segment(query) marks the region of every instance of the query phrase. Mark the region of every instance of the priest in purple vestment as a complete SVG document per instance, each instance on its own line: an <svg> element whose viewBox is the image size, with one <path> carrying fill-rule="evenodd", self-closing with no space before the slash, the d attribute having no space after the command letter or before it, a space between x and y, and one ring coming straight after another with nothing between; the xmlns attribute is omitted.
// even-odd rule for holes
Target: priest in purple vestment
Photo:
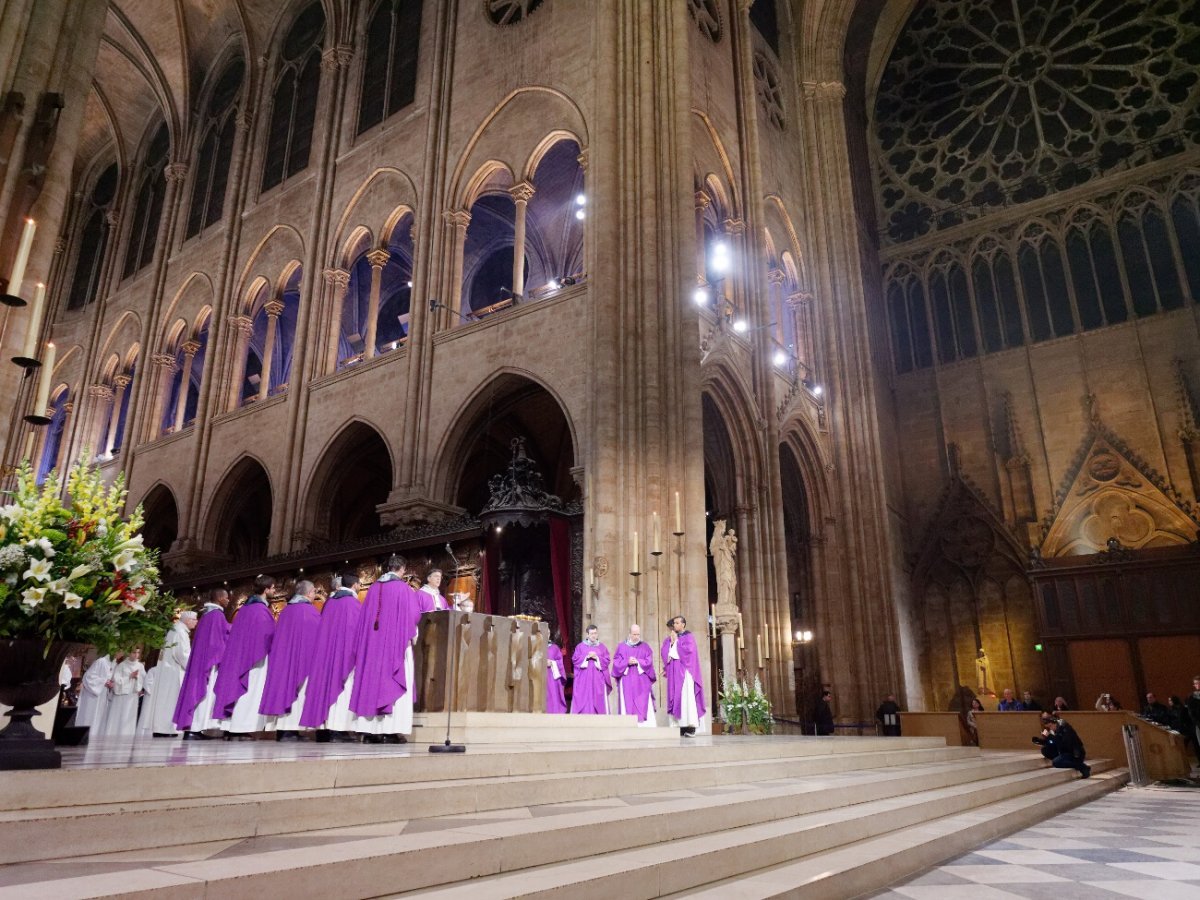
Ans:
<svg viewBox="0 0 1200 900"><path fill-rule="evenodd" d="M246 600L235 615L218 670L214 691L215 696L213 717L220 720L220 725L230 739L247 740L255 732L274 728L273 724L258 713L266 678L268 657L275 629L275 622L266 595L275 585L274 577L262 574L255 579L253 595Z"/></svg>
<svg viewBox="0 0 1200 900"><path fill-rule="evenodd" d="M259 711L263 716L275 717L276 741L297 741L312 657L322 616L313 603L317 591L312 581L302 580L295 585L294 594L280 614L268 659L268 672Z"/></svg>
<svg viewBox="0 0 1200 900"><path fill-rule="evenodd" d="M629 637L618 645L612 661L612 676L616 683L618 696L618 713L637 716L640 726L656 727L653 698L653 687L656 677L652 648L642 640L640 626L634 623L630 628Z"/></svg>
<svg viewBox="0 0 1200 900"><path fill-rule="evenodd" d="M450 605L441 593L441 586L444 575L443 570L435 568L430 571L426 577L425 584L419 588L419 598L421 602L421 612L428 612L451 609Z"/></svg>
<svg viewBox="0 0 1200 900"><path fill-rule="evenodd" d="M403 735L411 732L415 681L412 650L421 614L421 603L416 591L405 582L406 560L394 554L389 561L389 571L370 586L363 604L355 653L355 677L350 707L356 715L355 730L364 734L367 742L405 743Z"/></svg>
<svg viewBox="0 0 1200 900"><path fill-rule="evenodd" d="M217 588L211 591L200 614L198 623L193 633L191 651L173 717L174 725L184 733L183 740L200 740L207 739L203 732L217 726L213 713L214 691L217 666L222 656L230 628L225 612L229 599L228 590Z"/></svg>
<svg viewBox="0 0 1200 900"><path fill-rule="evenodd" d="M347 569L340 575L340 586L329 597L322 609L316 644L313 652L303 711L300 721L302 727L319 729L318 740L327 739L340 742L351 742L356 739L352 735L354 716L349 707L353 686L353 674L362 606L357 596L358 574L354 569Z"/></svg>
<svg viewBox="0 0 1200 900"><path fill-rule="evenodd" d="M670 632L661 645L661 657L667 682L668 716L671 726L680 728L681 735L685 737L694 736L706 713L703 686L703 676L700 668L699 653L694 636L686 629L686 619L682 616L676 616L667 622Z"/></svg>
<svg viewBox="0 0 1200 900"><path fill-rule="evenodd" d="M599 641L597 625L590 625L586 630L584 641L576 645L573 656L574 679L571 714L609 714L607 696L611 690L609 650Z"/></svg>
<svg viewBox="0 0 1200 900"><path fill-rule="evenodd" d="M564 714L568 712L565 696L566 675L564 665L562 650L555 642L548 644L547 653L546 707L546 714Z"/></svg>

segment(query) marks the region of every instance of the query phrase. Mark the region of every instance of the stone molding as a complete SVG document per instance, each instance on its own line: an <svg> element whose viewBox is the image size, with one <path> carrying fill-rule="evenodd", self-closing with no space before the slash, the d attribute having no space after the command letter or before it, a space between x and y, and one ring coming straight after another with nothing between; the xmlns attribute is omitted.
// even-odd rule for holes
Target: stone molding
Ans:
<svg viewBox="0 0 1200 900"><path fill-rule="evenodd" d="M385 248L377 248L369 251L366 255L368 262L372 268L382 269L392 257L391 252ZM347 276L346 281L348 286L349 273L346 273ZM340 272L345 270L336 270Z"/></svg>

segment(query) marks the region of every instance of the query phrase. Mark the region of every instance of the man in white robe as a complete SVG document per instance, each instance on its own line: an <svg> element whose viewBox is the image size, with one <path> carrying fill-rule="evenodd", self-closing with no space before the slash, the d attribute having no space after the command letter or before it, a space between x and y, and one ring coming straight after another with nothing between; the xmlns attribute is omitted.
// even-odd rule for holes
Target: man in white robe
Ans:
<svg viewBox="0 0 1200 900"><path fill-rule="evenodd" d="M75 718L75 725L90 728L93 736L101 731L107 712L109 698L108 683L113 675L114 661L109 655L98 657L86 670L81 681L80 693Z"/></svg>
<svg viewBox="0 0 1200 900"><path fill-rule="evenodd" d="M146 672L140 658L140 649L135 649L126 656L119 658L107 685L110 694L108 714L99 733L106 737L134 737L136 729L139 698L143 690Z"/></svg>
<svg viewBox="0 0 1200 900"><path fill-rule="evenodd" d="M191 634L199 619L193 610L183 612L167 634L157 665L152 673L155 677L143 705L143 711L153 737L176 737L179 733L172 720L191 650Z"/></svg>

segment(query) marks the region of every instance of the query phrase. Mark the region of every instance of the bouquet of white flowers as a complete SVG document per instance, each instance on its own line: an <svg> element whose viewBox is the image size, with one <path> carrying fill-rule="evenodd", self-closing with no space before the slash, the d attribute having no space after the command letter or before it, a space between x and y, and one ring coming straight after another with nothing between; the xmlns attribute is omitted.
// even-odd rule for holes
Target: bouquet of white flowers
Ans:
<svg viewBox="0 0 1200 900"><path fill-rule="evenodd" d="M763 690L757 674L751 686L744 681L739 681L727 675L724 680L720 700L728 730L735 732L745 729L755 734L771 734L774 724L770 703Z"/></svg>

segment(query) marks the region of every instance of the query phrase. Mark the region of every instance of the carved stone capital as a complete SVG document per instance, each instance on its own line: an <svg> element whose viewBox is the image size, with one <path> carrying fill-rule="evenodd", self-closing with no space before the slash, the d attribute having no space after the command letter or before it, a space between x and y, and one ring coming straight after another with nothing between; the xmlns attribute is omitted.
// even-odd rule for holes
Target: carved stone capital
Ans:
<svg viewBox="0 0 1200 900"><path fill-rule="evenodd" d="M189 340L181 344L181 349L186 356L193 357L197 354L201 346L199 342L194 340Z"/></svg>
<svg viewBox="0 0 1200 900"><path fill-rule="evenodd" d="M788 295L787 302L790 307L799 309L811 304L815 299L814 295L809 291L798 291Z"/></svg>
<svg viewBox="0 0 1200 900"><path fill-rule="evenodd" d="M355 56L355 49L353 45L348 43L340 43L334 47L334 54L340 68L349 68L352 63Z"/></svg>
<svg viewBox="0 0 1200 900"><path fill-rule="evenodd" d="M348 287L350 276L350 272L344 269L336 268L328 268L323 271L323 277L326 285L338 292L344 292Z"/></svg>
<svg viewBox="0 0 1200 900"><path fill-rule="evenodd" d="M180 183L184 181L188 172L188 164L184 162L171 162L164 168L164 177L168 183Z"/></svg>
<svg viewBox="0 0 1200 900"><path fill-rule="evenodd" d="M74 408L74 403L70 401L66 401L61 405L61 409L64 415L69 415L73 412Z"/></svg>
<svg viewBox="0 0 1200 900"><path fill-rule="evenodd" d="M391 258L391 252L385 248L378 248L370 250L366 255L367 261L372 268L382 269Z"/></svg>
<svg viewBox="0 0 1200 900"><path fill-rule="evenodd" d="M459 209L445 211L443 214L444 221L453 226L465 230L468 226L471 220L471 213L467 210Z"/></svg>
<svg viewBox="0 0 1200 900"><path fill-rule="evenodd" d="M111 400L113 397L113 391L110 386L103 384L93 384L88 387L87 392L89 397L99 400Z"/></svg>
<svg viewBox="0 0 1200 900"><path fill-rule="evenodd" d="M708 193L702 190L700 190L695 192L695 208L701 211L706 210L712 203L712 199Z"/></svg>
<svg viewBox="0 0 1200 900"><path fill-rule="evenodd" d="M114 377L113 381L115 388L119 391L123 391L132 382L132 376L122 374Z"/></svg>
<svg viewBox="0 0 1200 900"><path fill-rule="evenodd" d="M583 171L586 172L588 168L589 156L589 152L587 148L583 148L577 157L577 161Z"/></svg>
<svg viewBox="0 0 1200 900"><path fill-rule="evenodd" d="M244 133L250 130L253 124L253 117L245 108L239 108L235 114L234 121L236 130L240 133Z"/></svg>
<svg viewBox="0 0 1200 900"><path fill-rule="evenodd" d="M53 252L56 254L62 254L66 248L66 239L60 236L56 239Z"/></svg>
<svg viewBox="0 0 1200 900"><path fill-rule="evenodd" d="M739 218L727 218L724 223L725 232L730 235L735 236L744 234L746 230L746 224L744 220Z"/></svg>
<svg viewBox="0 0 1200 900"><path fill-rule="evenodd" d="M824 82L806 81L801 84L803 98L806 102L827 101L835 101L839 102L845 97L846 91L845 87L841 82L831 81Z"/></svg>
<svg viewBox="0 0 1200 900"><path fill-rule="evenodd" d="M169 372L174 372L177 368L177 361L175 355L164 353L154 353L151 358L153 364L158 367L165 369Z"/></svg>
<svg viewBox="0 0 1200 900"><path fill-rule="evenodd" d="M228 323L241 337L249 337L253 331L253 322L250 317L242 315L232 315L227 318Z"/></svg>
<svg viewBox="0 0 1200 900"><path fill-rule="evenodd" d="M534 185L526 180L512 186L509 190L509 194L515 203L526 203L533 197L536 192Z"/></svg>
<svg viewBox="0 0 1200 900"><path fill-rule="evenodd" d="M109 209L104 212L104 220L105 224L114 229L119 223L119 217L117 213L114 209Z"/></svg>
<svg viewBox="0 0 1200 900"><path fill-rule="evenodd" d="M782 270L777 268L773 268L768 271L766 277L768 284L775 285L783 284L786 279L786 273Z"/></svg>
<svg viewBox="0 0 1200 900"><path fill-rule="evenodd" d="M278 318L284 311L285 307L282 301L278 300L271 300L264 304L263 308L269 318Z"/></svg>
<svg viewBox="0 0 1200 900"><path fill-rule="evenodd" d="M323 74L328 74L336 72L341 65L336 47L332 47L322 51L321 56L320 69Z"/></svg>

